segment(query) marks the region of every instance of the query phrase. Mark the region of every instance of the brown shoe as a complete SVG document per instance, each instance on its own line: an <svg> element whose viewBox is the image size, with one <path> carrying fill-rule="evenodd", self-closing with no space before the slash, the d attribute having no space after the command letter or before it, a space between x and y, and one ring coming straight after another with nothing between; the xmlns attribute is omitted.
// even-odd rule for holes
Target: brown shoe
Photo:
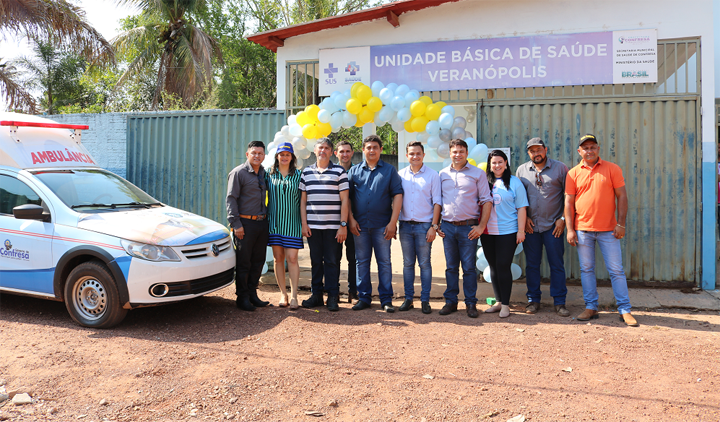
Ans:
<svg viewBox="0 0 720 422"><path fill-rule="evenodd" d="M639 324L633 316L629 313L623 313L625 314L621 314L620 319L622 321L628 326L636 327L640 325Z"/></svg>
<svg viewBox="0 0 720 422"><path fill-rule="evenodd" d="M531 302L526 306L525 311L525 313L530 314L535 314L539 311L540 307L541 307L540 302Z"/></svg>
<svg viewBox="0 0 720 422"><path fill-rule="evenodd" d="M599 319L598 310L586 309L579 315L578 314L577 320L582 321L588 321L592 319Z"/></svg>
<svg viewBox="0 0 720 422"><path fill-rule="evenodd" d="M571 316L569 311L566 307L565 305L556 305L555 308L556 313L560 316L565 317Z"/></svg>

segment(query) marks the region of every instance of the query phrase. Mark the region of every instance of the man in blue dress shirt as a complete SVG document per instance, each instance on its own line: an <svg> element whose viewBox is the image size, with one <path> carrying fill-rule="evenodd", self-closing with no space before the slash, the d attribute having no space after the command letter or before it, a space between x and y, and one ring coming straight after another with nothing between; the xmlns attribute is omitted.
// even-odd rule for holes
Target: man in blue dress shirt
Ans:
<svg viewBox="0 0 720 422"><path fill-rule="evenodd" d="M390 253L392 239L396 237L398 219L403 200L402 180L394 167L380 160L382 148L381 139L374 134L364 138L362 149L366 159L362 163L351 168L348 174L352 212L349 218L351 231L355 239L358 280L358 287L359 302L351 309L358 310L369 308L371 303L372 287L370 277L370 260L374 250L378 269L378 291L382 308L387 312L395 312L392 302L393 291L391 282L392 276Z"/></svg>

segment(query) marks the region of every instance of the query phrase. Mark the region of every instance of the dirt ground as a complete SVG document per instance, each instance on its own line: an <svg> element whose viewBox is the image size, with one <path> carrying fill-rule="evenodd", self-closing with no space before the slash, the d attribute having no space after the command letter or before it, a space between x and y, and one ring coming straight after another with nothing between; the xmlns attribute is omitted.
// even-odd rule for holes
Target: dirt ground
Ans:
<svg viewBox="0 0 720 422"><path fill-rule="evenodd" d="M8 400L0 404L0 420L47 421L102 421L250 420L427 421L506 420L557 421L720 421L720 314L677 310L635 311L641 327L625 327L611 310L602 311L600 319L589 323L559 317L546 307L534 316L520 313L523 305L518 303L512 316L502 321L494 314L483 314L477 319L468 319L463 308L450 316L438 316L441 301L432 301L433 313L425 316L419 309L391 314L380 311L376 301L371 310L351 311L348 303L341 304L341 312L270 307L250 313L236 310L233 287L187 302L132 311L121 325L111 330L86 329L73 323L61 303L9 295L0 295L0 386L0 394L23 388L33 396L33 403L17 406ZM260 296L277 303L277 286L263 286ZM570 308L574 316L582 310Z"/></svg>

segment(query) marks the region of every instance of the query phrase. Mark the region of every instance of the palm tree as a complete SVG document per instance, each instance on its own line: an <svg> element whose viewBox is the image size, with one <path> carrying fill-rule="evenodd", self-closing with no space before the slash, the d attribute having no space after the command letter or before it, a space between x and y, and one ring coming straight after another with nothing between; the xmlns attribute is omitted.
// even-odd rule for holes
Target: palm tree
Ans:
<svg viewBox="0 0 720 422"><path fill-rule="evenodd" d="M111 45L86 21L84 9L69 3L67 0L0 0L0 39L5 39L8 35L19 36L28 36L32 38L45 39L53 38L72 48L79 54L89 60L100 57L108 61L114 61L114 55ZM11 108L27 108L30 112L35 112L35 103L31 95L21 87L11 66L6 63L0 65L0 93L5 99Z"/></svg>
<svg viewBox="0 0 720 422"><path fill-rule="evenodd" d="M163 92L180 99L186 107L191 107L195 101L208 91L213 79L213 59L222 60L221 52L218 42L206 33L193 22L191 15L207 6L207 0L117 0L118 4L134 4L141 10L138 26L120 34L111 41L118 55L130 55L135 57L118 81L118 87L132 77L151 67L157 69L157 82L153 102L153 108L157 106Z"/></svg>

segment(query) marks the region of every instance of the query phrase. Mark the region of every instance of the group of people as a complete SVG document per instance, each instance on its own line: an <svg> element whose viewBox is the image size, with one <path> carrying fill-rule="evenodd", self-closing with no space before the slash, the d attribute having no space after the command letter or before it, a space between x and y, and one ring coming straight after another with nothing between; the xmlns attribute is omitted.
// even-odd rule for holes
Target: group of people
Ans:
<svg viewBox="0 0 720 422"><path fill-rule="evenodd" d="M335 147L328 138L319 138L314 146L316 162L299 171L291 143L283 143L277 148L272 167L267 171L260 165L265 157L264 143L255 140L248 145L246 162L232 170L228 177L227 211L236 246L236 291L238 308L248 311L270 304L257 296L257 288L265 259L266 245L272 246L275 263L275 274L280 290L279 306L298 309L298 253L306 237L311 259L311 296L300 304L307 308L326 306L329 311L339 311L340 263L344 243L348 262L348 299L354 311L370 308L372 293L370 262L374 252L378 271L377 290L383 311L394 312L390 251L391 241L399 236L403 258L404 300L398 311L414 309L416 261L420 269L421 312L432 313L429 301L432 275L431 250L436 237L442 238L446 261L444 305L439 312L443 316L458 311L460 266L466 314L472 318L478 318L476 252L479 241L490 268L490 276L497 302L484 311L509 317L513 281L511 263L518 244L523 243L526 256L527 313L534 314L540 310L540 264L544 247L551 271L550 292L558 315L568 317L563 234L578 251L586 309L576 319L583 321L598 318L598 298L595 275L595 244L599 245L608 270L621 319L630 326L639 325L632 315L623 265L620 241L625 235L627 199L622 172L618 165L600 159L598 141L592 134L581 137L577 147L582 161L570 171L564 163L547 158L547 147L540 137L527 141L528 162L520 166L513 176L506 154L499 149L489 152L486 172L468 162L467 142L457 139L450 141L451 165L437 172L423 164L425 146L416 140L407 144L406 155L410 165L399 171L381 159L382 140L374 134L362 140L363 163L352 166L353 146L344 140ZM285 261L290 279L290 298L286 290ZM334 152L338 165L330 160Z"/></svg>

